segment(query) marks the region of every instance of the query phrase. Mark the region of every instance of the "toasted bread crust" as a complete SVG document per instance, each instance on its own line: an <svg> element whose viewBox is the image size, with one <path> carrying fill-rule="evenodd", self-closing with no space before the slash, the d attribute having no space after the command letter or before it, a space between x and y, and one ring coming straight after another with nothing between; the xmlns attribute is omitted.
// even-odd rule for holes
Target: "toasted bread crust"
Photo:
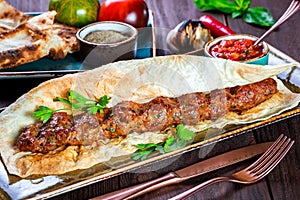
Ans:
<svg viewBox="0 0 300 200"><path fill-rule="evenodd" d="M73 53L79 51L80 49L79 41L77 40L76 35L78 28L72 27L65 25L57 23L54 23L53 27L53 31L52 40L50 44L50 49L49 53L47 57L56 60L62 59L66 57L68 53Z"/></svg>
<svg viewBox="0 0 300 200"><path fill-rule="evenodd" d="M26 21L30 19L30 16L20 11L13 7L4 0L0 0L0 33L2 33L13 29L26 22Z"/></svg>
<svg viewBox="0 0 300 200"><path fill-rule="evenodd" d="M77 28L57 23L54 23L54 11L49 11L38 16L30 16L16 9L10 5L4 0L0 0L0 69L6 69L14 67L37 60L46 56L51 59L55 60L64 59L68 53L72 53L80 50L79 42L76 37ZM12 46L12 43L20 44Z"/></svg>
<svg viewBox="0 0 300 200"><path fill-rule="evenodd" d="M10 31L4 33L0 35L0 44L2 51L0 51L0 69L10 68L16 66L36 60L48 55L49 50L48 48L50 41L52 33L52 27L56 13L55 11L50 11L48 12L30 19L25 23Z"/></svg>

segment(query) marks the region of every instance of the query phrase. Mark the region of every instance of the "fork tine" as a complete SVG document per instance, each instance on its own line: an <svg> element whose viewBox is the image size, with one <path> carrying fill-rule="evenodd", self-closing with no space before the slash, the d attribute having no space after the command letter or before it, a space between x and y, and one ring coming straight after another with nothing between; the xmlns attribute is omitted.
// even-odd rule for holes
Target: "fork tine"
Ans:
<svg viewBox="0 0 300 200"><path fill-rule="evenodd" d="M210 179L172 198L172 200L182 199L187 197L202 189L211 184L224 181L235 182L233 183L249 184L254 183L260 180L264 177L280 162L290 149L294 143L291 139L286 137L281 134L279 137L271 146L257 161L248 167L240 171L234 173L229 177L218 177ZM253 172L252 170L257 170L257 172ZM263 168L258 170L257 167Z"/></svg>
<svg viewBox="0 0 300 200"><path fill-rule="evenodd" d="M278 138L265 153L256 161L245 169L246 170L247 170L254 167L267 157L268 157L269 154L272 153L273 150L281 141L284 136L282 133Z"/></svg>
<svg viewBox="0 0 300 200"><path fill-rule="evenodd" d="M269 167L265 167L264 172L262 169L256 173L259 173L258 178L259 179L265 176L271 171L272 171L277 164L281 161L290 149L294 143L294 141L290 141L290 140L289 138L289 143L287 143L287 144L283 150L278 153L279 156L278 156L276 160L274 160L267 166Z"/></svg>
<svg viewBox="0 0 300 200"><path fill-rule="evenodd" d="M278 144L277 142L275 147L274 145L267 154L258 162L254 165L248 168L248 170L252 170L250 171L254 173L258 170L264 167L262 166L269 162L276 158L276 155L281 155L276 153L281 150L286 147L284 145L288 143L291 140L284 136L283 138L278 141Z"/></svg>

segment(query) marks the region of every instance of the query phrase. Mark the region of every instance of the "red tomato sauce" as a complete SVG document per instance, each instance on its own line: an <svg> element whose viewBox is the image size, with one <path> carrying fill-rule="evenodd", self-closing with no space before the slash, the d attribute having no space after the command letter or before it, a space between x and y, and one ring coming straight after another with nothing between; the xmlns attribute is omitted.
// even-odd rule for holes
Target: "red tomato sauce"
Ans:
<svg viewBox="0 0 300 200"><path fill-rule="evenodd" d="M263 45L260 44L255 46L253 45L255 41L248 39L234 39L232 40L223 40L216 44L210 48L209 53L214 57L227 59L235 61L246 61L255 58L259 57L264 54L264 52Z"/></svg>

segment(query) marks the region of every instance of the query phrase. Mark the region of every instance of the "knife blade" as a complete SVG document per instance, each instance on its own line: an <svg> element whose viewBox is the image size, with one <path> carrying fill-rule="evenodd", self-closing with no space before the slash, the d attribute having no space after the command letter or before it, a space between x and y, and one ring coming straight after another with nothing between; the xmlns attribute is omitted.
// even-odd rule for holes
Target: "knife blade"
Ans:
<svg viewBox="0 0 300 200"><path fill-rule="evenodd" d="M201 161L197 163L176 171L170 172L163 176L153 180L130 187L96 197L91 200L111 200L130 199L135 198L149 192L160 188L169 185L179 183L186 180L215 170L220 169L233 164L246 160L263 153L271 146L273 142L267 142L265 143L255 144L227 152L205 160Z"/></svg>

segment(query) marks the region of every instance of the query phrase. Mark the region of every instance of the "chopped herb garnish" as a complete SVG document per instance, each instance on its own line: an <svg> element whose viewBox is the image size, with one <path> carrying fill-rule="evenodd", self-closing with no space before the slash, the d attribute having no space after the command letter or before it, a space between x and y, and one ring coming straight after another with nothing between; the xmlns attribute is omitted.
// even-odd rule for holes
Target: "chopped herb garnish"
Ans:
<svg viewBox="0 0 300 200"><path fill-rule="evenodd" d="M110 99L111 98L105 95L101 97L96 101L97 100L92 100L87 98L72 90L70 90L67 94L67 98L57 97L52 100L62 102L70 106L69 108L63 108L55 110L52 109L45 106L39 106L39 108L35 111L33 116L38 119L42 120L43 122L44 123L48 121L54 112L65 110L80 111L84 111L89 113L90 114L96 114L97 112L104 113L103 108L105 108L108 103Z"/></svg>
<svg viewBox="0 0 300 200"><path fill-rule="evenodd" d="M192 131L185 128L184 125L181 124L176 127L176 136L172 136L166 139L166 141L161 143L156 144L154 143L144 144L140 144L136 145L136 146L138 150L134 153L131 156L133 160L145 160L152 152L157 151L162 154L174 151L182 148L193 142L193 140L196 134Z"/></svg>

